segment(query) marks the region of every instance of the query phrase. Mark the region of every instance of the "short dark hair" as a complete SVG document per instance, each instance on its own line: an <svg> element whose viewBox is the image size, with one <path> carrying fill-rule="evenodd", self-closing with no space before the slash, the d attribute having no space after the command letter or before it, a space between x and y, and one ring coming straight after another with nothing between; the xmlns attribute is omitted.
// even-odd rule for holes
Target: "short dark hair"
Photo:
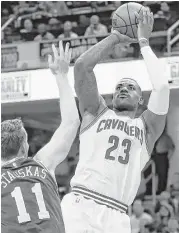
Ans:
<svg viewBox="0 0 179 233"><path fill-rule="evenodd" d="M22 121L19 119L14 119L12 120L6 120L1 123L1 158L5 161L14 158L18 153L20 148L26 137L25 130L24 130Z"/></svg>

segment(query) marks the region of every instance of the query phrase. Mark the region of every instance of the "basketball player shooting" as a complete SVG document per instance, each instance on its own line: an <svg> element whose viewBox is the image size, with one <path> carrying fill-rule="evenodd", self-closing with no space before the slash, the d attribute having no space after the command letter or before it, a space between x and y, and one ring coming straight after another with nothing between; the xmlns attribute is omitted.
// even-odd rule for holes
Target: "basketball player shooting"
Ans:
<svg viewBox="0 0 179 233"><path fill-rule="evenodd" d="M65 231L61 211L58 189L55 178L55 167L66 158L77 132L79 125L79 118L73 93L68 83L67 77L71 55L71 50L68 43L64 52L62 42L59 43L59 52L53 45L54 62L51 56L49 58L49 66L55 77L59 92L60 100L61 118L62 118L60 126L56 130L49 143L42 148L35 156L33 159L28 158L28 150L29 146L27 140L27 134L20 119L8 120L1 123L1 161L2 165L1 172L1 231L4 233L37 233L41 232L46 233L64 233Z"/></svg>
<svg viewBox="0 0 179 233"><path fill-rule="evenodd" d="M95 76L93 69L98 62L118 43L132 43L134 40L122 34L115 30L106 38L95 45L86 52L77 60L74 68L76 93L79 99L81 113L83 118L81 127L80 138L80 157L75 174L71 182L72 192L66 195L62 201L62 210L66 231L68 233L130 233L130 220L126 213L128 208L133 202L140 184L141 172L150 157L154 144L163 131L169 106L169 87L167 78L164 69L155 55L149 45L149 39L153 26L153 14L143 7L140 16L136 13L139 22L138 29L138 40L143 58L148 71L153 88L149 99L148 108L139 118L135 118L138 107L143 104L142 92L140 87L137 82L130 77L126 77L122 79L117 83L113 97L113 110L109 109L106 105L103 99L99 94Z"/></svg>

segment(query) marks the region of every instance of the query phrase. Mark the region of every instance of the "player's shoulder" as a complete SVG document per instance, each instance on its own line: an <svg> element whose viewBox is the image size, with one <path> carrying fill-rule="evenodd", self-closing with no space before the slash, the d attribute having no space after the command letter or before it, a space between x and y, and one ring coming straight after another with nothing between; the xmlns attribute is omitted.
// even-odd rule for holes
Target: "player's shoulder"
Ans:
<svg viewBox="0 0 179 233"><path fill-rule="evenodd" d="M99 106L96 112L95 110L95 113L92 113L88 111L86 111L84 112L82 117L82 121L80 129L80 134L87 130L88 129L96 123L109 109L107 106L105 101L101 95L99 95L99 102L100 100Z"/></svg>
<svg viewBox="0 0 179 233"><path fill-rule="evenodd" d="M85 131L90 128L100 119L101 119L102 115L103 117L104 115L108 110L109 112L109 108L107 106L103 106L101 107L100 107L95 115L90 113L86 111L83 116L81 125L80 130L80 134L81 134Z"/></svg>
<svg viewBox="0 0 179 233"><path fill-rule="evenodd" d="M23 157L19 158L15 158L9 161L8 161L1 166L2 171L4 168L5 170L8 169L19 168L29 166L37 166L44 167L43 164L42 164L33 158L31 157L26 158Z"/></svg>

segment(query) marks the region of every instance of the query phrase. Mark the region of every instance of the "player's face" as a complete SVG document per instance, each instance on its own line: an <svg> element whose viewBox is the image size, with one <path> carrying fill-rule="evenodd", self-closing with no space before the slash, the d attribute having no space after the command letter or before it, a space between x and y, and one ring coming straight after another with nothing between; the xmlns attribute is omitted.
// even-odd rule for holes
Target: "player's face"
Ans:
<svg viewBox="0 0 179 233"><path fill-rule="evenodd" d="M120 111L124 110L131 111L137 110L135 109L138 108L138 105L143 103L142 93L140 88L138 84L134 81L130 79L122 79L116 86L114 95L113 96L113 107L118 110Z"/></svg>

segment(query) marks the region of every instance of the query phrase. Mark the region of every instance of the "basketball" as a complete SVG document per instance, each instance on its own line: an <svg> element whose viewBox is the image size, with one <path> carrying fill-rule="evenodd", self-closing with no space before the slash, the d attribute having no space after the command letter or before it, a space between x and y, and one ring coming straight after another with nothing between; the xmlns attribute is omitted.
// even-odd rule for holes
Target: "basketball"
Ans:
<svg viewBox="0 0 179 233"><path fill-rule="evenodd" d="M132 2L131 2L124 4L117 9L114 13L112 19L112 23L113 29L117 30L122 34L126 35L132 38L137 38L137 27L138 21L135 15L135 12L140 13L143 7L141 4Z"/></svg>

